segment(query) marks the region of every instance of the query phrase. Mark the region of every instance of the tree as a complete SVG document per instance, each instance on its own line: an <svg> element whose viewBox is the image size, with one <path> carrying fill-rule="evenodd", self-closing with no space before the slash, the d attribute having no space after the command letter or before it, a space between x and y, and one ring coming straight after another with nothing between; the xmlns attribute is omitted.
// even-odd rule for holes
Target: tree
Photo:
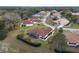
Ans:
<svg viewBox="0 0 79 59"><path fill-rule="evenodd" d="M71 14L73 13L69 10L66 10L62 12L62 15L68 19L71 23L75 23L77 21L77 17Z"/></svg>
<svg viewBox="0 0 79 59"><path fill-rule="evenodd" d="M73 15L70 13L73 13L69 10L63 10L63 12L61 14L65 17L67 17L67 14L69 16Z"/></svg>
<svg viewBox="0 0 79 59"><path fill-rule="evenodd" d="M5 22L2 20L0 20L0 30L3 30L5 27Z"/></svg>
<svg viewBox="0 0 79 59"><path fill-rule="evenodd" d="M51 43L49 43L50 45L51 50L57 49L55 50L61 51L65 50L66 46L66 39L63 33L63 29L59 29L59 31L60 32L56 33L57 34L53 36L51 40Z"/></svg>
<svg viewBox="0 0 79 59"><path fill-rule="evenodd" d="M77 23L75 22L79 19L75 16L72 16L72 20L70 20L74 23Z"/></svg>
<svg viewBox="0 0 79 59"><path fill-rule="evenodd" d="M0 40L6 39L5 38L7 35L7 30L5 30L5 22L2 20L0 20Z"/></svg>
<svg viewBox="0 0 79 59"><path fill-rule="evenodd" d="M19 23L21 19L21 17L16 13L11 12L9 13L10 12L6 13L3 15L3 20L5 21L6 29L11 28L12 28L13 31L15 29L15 25L16 27Z"/></svg>
<svg viewBox="0 0 79 59"><path fill-rule="evenodd" d="M15 12L19 14L20 15L22 19L27 18L36 13L39 12L37 8L32 8L34 7L30 8L23 8L15 10Z"/></svg>
<svg viewBox="0 0 79 59"><path fill-rule="evenodd" d="M59 30L59 33L63 33L63 29L61 27Z"/></svg>
<svg viewBox="0 0 79 59"><path fill-rule="evenodd" d="M0 40L4 40L5 39L7 35L7 31L5 30L0 30Z"/></svg>
<svg viewBox="0 0 79 59"><path fill-rule="evenodd" d="M66 42L65 39L66 41L64 34L60 33L59 33L56 35L58 40L57 42L57 46L54 48L56 49L60 51L61 51L65 50L66 46Z"/></svg>
<svg viewBox="0 0 79 59"><path fill-rule="evenodd" d="M4 15L7 11L8 10L0 10L0 16Z"/></svg>

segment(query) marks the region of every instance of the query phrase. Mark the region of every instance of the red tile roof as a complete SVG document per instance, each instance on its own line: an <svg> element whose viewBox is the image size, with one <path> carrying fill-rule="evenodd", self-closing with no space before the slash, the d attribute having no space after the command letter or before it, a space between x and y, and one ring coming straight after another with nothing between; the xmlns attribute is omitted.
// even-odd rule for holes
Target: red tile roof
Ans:
<svg viewBox="0 0 79 59"><path fill-rule="evenodd" d="M47 35L52 29L48 27L49 28L35 28L29 31L30 32L38 34L40 36L45 37L45 35Z"/></svg>
<svg viewBox="0 0 79 59"><path fill-rule="evenodd" d="M36 22L39 20L36 18L31 18L30 17L31 21Z"/></svg>
<svg viewBox="0 0 79 59"><path fill-rule="evenodd" d="M33 24L33 21L29 20L24 20L23 24Z"/></svg>
<svg viewBox="0 0 79 59"><path fill-rule="evenodd" d="M33 16L30 18L37 19L39 17Z"/></svg>
<svg viewBox="0 0 79 59"><path fill-rule="evenodd" d="M60 16L60 13L58 12L56 12L51 14L54 16Z"/></svg>
<svg viewBox="0 0 79 59"><path fill-rule="evenodd" d="M75 32L65 32L64 35L65 35L68 42L75 43L79 43L79 34Z"/></svg>

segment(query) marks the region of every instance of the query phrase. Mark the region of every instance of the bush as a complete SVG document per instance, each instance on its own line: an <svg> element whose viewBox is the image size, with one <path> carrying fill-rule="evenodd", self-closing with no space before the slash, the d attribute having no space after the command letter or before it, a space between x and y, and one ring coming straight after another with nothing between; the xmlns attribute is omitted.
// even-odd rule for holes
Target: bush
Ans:
<svg viewBox="0 0 79 59"><path fill-rule="evenodd" d="M0 31L0 40L4 40L5 39L7 35L7 31L1 30Z"/></svg>
<svg viewBox="0 0 79 59"><path fill-rule="evenodd" d="M55 49L53 50L57 53L75 53L71 51L62 50L62 51L58 49Z"/></svg>
<svg viewBox="0 0 79 59"><path fill-rule="evenodd" d="M3 30L5 26L5 22L2 20L0 20L0 30Z"/></svg>
<svg viewBox="0 0 79 59"><path fill-rule="evenodd" d="M59 49L57 50L61 51L65 50L66 46L67 48L66 39L63 33L63 29L61 27L58 32L59 33L57 33L51 38L51 42L49 42L51 51L54 49Z"/></svg>
<svg viewBox="0 0 79 59"><path fill-rule="evenodd" d="M23 42L28 44L34 47L37 47L41 46L41 43L33 43L30 41L27 40L29 39L24 39L22 33L21 35L17 35L16 37L17 39L22 41Z"/></svg>
<svg viewBox="0 0 79 59"><path fill-rule="evenodd" d="M59 30L60 33L63 33L63 29L61 27Z"/></svg>
<svg viewBox="0 0 79 59"><path fill-rule="evenodd" d="M16 38L18 39L22 39L23 37L23 35L21 34L19 35L17 35Z"/></svg>

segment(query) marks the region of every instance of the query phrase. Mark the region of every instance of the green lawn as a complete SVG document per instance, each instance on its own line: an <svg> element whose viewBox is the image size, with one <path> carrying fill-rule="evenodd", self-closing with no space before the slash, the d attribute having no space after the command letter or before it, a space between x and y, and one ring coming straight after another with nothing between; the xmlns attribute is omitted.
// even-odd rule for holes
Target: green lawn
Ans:
<svg viewBox="0 0 79 59"><path fill-rule="evenodd" d="M46 19L46 23L52 26L58 27L56 26L58 26L51 17L48 17L47 21Z"/></svg>
<svg viewBox="0 0 79 59"><path fill-rule="evenodd" d="M79 28L79 24L72 24L71 27L74 28Z"/></svg>
<svg viewBox="0 0 79 59"><path fill-rule="evenodd" d="M68 30L63 30L63 32L71 32Z"/></svg>
<svg viewBox="0 0 79 59"><path fill-rule="evenodd" d="M41 39L40 38L38 42L42 44L43 47L47 47L48 45L48 41L45 41Z"/></svg>
<svg viewBox="0 0 79 59"><path fill-rule="evenodd" d="M79 24L70 24L68 25L64 26L67 28L79 28Z"/></svg>
<svg viewBox="0 0 79 59"><path fill-rule="evenodd" d="M38 27L38 28L42 28L46 27L44 24L41 23L35 24L32 26L22 27L19 29L27 31L28 30Z"/></svg>

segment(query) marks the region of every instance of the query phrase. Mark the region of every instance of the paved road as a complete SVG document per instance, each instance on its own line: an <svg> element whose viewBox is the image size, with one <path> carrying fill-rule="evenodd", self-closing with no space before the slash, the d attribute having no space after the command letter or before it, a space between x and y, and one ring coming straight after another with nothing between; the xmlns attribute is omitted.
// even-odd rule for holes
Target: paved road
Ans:
<svg viewBox="0 0 79 59"><path fill-rule="evenodd" d="M53 29L55 29L55 26L52 26L46 23L47 17L51 16L50 15L50 12L48 12L48 13L45 17L44 15L44 19L42 19L42 22L44 25ZM62 27L64 26L59 26L58 29L61 27L64 29L63 30L75 31L79 31L79 29L68 28L64 28Z"/></svg>

